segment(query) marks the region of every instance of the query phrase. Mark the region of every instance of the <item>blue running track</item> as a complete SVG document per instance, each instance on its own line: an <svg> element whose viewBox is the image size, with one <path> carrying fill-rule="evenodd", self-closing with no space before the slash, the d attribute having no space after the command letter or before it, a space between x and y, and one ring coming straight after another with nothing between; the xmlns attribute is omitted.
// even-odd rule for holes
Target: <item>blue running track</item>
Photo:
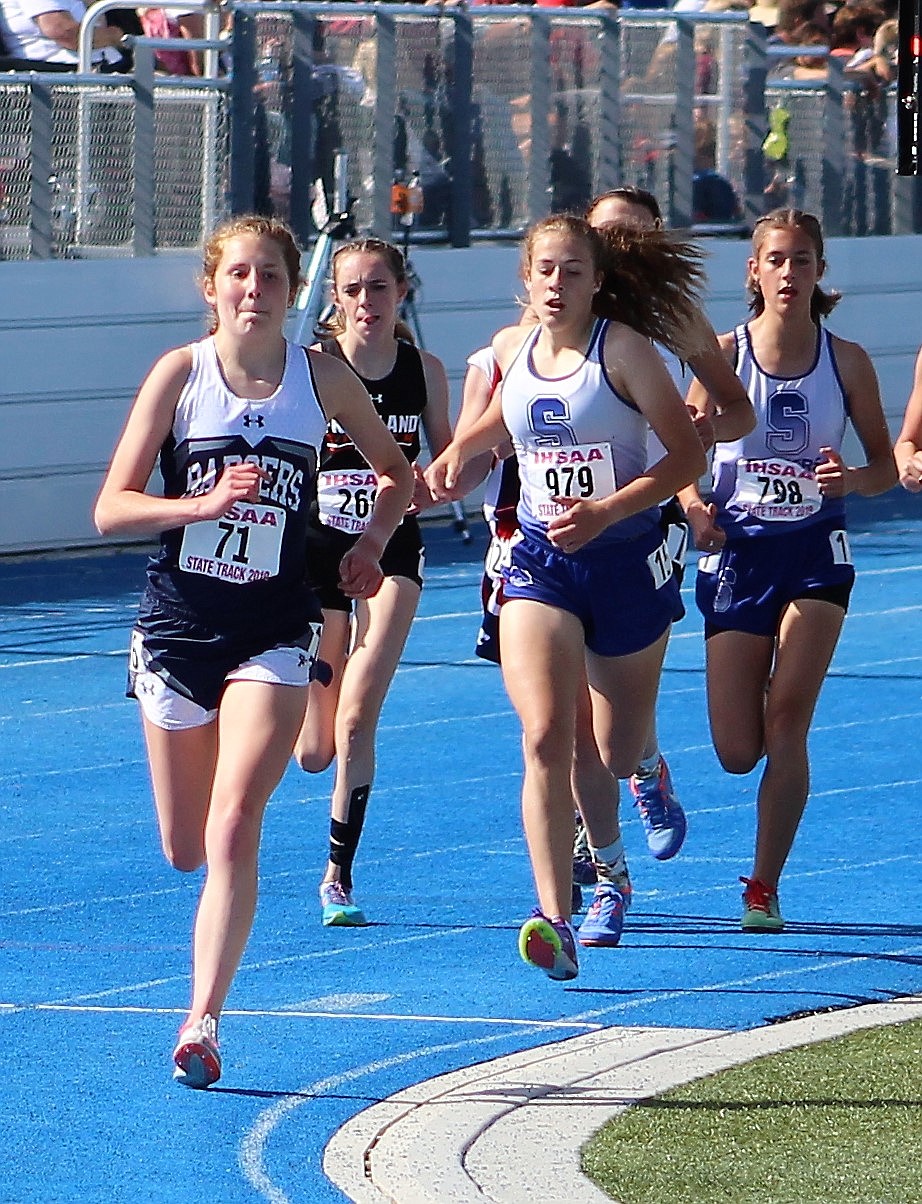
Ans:
<svg viewBox="0 0 922 1204"><path fill-rule="evenodd" d="M669 864L650 860L636 816L626 813L625 833L636 898L619 949L584 951L579 980L555 985L518 960L515 934L534 901L518 813L520 737L497 670L473 657L483 528L468 547L443 525L428 528L429 574L420 612L383 715L377 779L357 865L358 896L373 925L365 930L322 929L316 889L326 850L330 773L311 778L291 767L266 813L258 919L222 1025L225 1078L207 1094L184 1091L171 1083L169 1055L189 995L189 935L200 879L170 871L160 855L135 704L124 699L125 654L144 561L138 552L0 561L0 856L0 1026L5 1054L0 1082L0 1201L4 1204L184 1204L197 1199L233 1204L323 1204L344 1199L320 1170L324 1144L341 1123L367 1105L433 1075L611 1024L749 1028L795 1013L922 991L919 794L922 775L913 752L922 719L922 502L897 493L850 507L858 586L811 737L813 793L781 890L787 930L779 936L744 936L738 928L740 874L750 871L757 775L731 779L717 765L707 732L700 622L686 587L689 615L674 631L662 686L659 733L690 821L686 848Z"/></svg>

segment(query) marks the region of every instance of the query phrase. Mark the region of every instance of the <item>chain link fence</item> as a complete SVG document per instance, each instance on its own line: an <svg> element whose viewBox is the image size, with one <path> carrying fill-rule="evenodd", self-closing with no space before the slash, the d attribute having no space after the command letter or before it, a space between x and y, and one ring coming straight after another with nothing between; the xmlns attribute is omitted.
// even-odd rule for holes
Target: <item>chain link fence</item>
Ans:
<svg viewBox="0 0 922 1204"><path fill-rule="evenodd" d="M895 89L870 98L831 73L829 83L766 83L765 31L738 14L509 8L445 9L417 6L251 2L232 4L233 28L220 72L206 80L161 77L140 68L154 51L139 40L135 77L0 74L0 258L130 255L197 247L216 219L230 212L254 209L288 218L304 243L313 239L334 199L333 163L344 150L356 227L382 234L404 229L390 204L394 181L414 179L421 193L411 237L465 245L473 238L516 237L531 221L551 211L580 210L593 194L625 182L652 190L672 224L723 233L744 233L759 214L779 203L796 204L821 214L828 234L906 233L921 229L917 180L895 177ZM701 173L726 181L735 214L702 212ZM769 157L761 149L779 109L786 113L784 155Z"/></svg>

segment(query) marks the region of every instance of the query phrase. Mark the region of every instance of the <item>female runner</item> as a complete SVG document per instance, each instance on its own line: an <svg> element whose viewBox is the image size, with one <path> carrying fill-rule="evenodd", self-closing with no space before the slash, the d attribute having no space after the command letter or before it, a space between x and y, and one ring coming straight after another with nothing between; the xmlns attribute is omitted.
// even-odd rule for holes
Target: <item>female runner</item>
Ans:
<svg viewBox="0 0 922 1204"><path fill-rule="evenodd" d="M758 792L755 861L750 877L744 877L742 928L750 932L782 930L778 883L805 807L809 788L807 738L818 697L842 627L855 576L846 531L844 498L848 493L875 496L896 484L896 472L875 371L865 349L828 332L822 323L840 297L819 287L825 268L823 235L817 217L796 209L777 209L756 222L747 279L752 319L720 337L720 343L746 387L757 416L757 428L744 439L715 446L713 500L704 504L694 486L681 494L697 547L708 554L700 562L695 596L705 619L708 703L712 738L721 764L729 773L748 774L764 755L765 765ZM847 466L840 451L848 417L866 454L864 466ZM703 405L703 391L694 385L688 400Z"/></svg>
<svg viewBox="0 0 922 1204"><path fill-rule="evenodd" d="M189 1087L206 1088L221 1076L217 1022L251 930L257 895L257 859L264 809L288 762L301 722L319 633L317 604L304 580L304 541L324 432L330 420L343 425L375 469L378 481L372 519L338 567L343 591L364 598L381 584L380 554L408 505L413 474L355 375L333 358L287 343L282 326L299 284L300 253L288 228L270 219L246 215L221 225L206 243L202 289L214 317L210 336L161 356L140 388L97 501L94 520L102 534L158 535L159 550L151 559L130 655L129 692L139 700L163 849L170 863L184 872L207 867L194 925L192 1002L173 1055L175 1080ZM158 456L165 495L146 492Z"/></svg>
<svg viewBox="0 0 922 1204"><path fill-rule="evenodd" d="M512 548L500 617L503 680L523 726L524 777L521 807L540 907L520 930L521 957L557 979L573 979L578 971L575 937L570 923L574 803L571 774L581 673L572 669L585 659L593 700L620 759L611 769L627 777L639 757L652 711L668 629L680 605L671 562L658 526L657 503L704 471L705 456L694 425L649 338L660 337L673 346L693 304L696 261L650 242L645 252L619 254L583 220L561 214L532 226L524 242L523 279L538 326L506 328L495 337L494 348L503 384L482 418L437 459L426 474L435 496L449 495L466 461L512 436L523 488L517 512L524 537ZM646 468L647 423L653 426L667 451L656 465Z"/></svg>
<svg viewBox="0 0 922 1204"><path fill-rule="evenodd" d="M329 859L319 890L323 925L362 926L368 922L353 898L353 866L374 774L376 731L381 710L421 596L424 551L416 514L406 514L380 557L384 581L373 596L353 597L340 588L337 565L362 533L370 517L376 474L354 442L335 422L327 431L321 458L317 507L308 531L308 576L324 612L319 658L333 668L332 683L313 682L309 688L307 710L294 752L299 765L308 772L321 772L337 758L331 809ZM378 239L363 239L340 246L332 261L333 297L336 309L328 334L316 347L348 366L369 392L379 415L394 435L408 463L413 465L420 453L422 430L432 455L440 453L450 439L447 378L440 360L398 335L398 311L408 289L404 259L399 249ZM432 502L418 470L414 510Z"/></svg>

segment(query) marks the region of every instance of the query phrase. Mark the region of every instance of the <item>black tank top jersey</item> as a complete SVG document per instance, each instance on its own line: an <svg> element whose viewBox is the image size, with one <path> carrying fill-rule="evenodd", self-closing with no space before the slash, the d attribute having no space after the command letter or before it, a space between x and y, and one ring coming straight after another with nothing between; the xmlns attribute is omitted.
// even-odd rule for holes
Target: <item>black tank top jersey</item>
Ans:
<svg viewBox="0 0 922 1204"><path fill-rule="evenodd" d="M192 496L209 490L227 464L245 461L256 463L267 473L256 504L238 503L220 520L164 531L158 551L149 562L139 624L146 630L156 630L172 616L177 626L225 635L258 635L266 647L303 634L307 623L320 617L316 601L303 580L304 547L311 509L315 501L317 469L326 423L304 347L288 343L283 379L271 398L252 402L232 394L220 374L211 339L193 345L193 368L181 394L174 425L160 452L160 468L166 497Z"/></svg>
<svg viewBox="0 0 922 1204"><path fill-rule="evenodd" d="M398 340L394 367L386 377L376 380L364 378L349 364L369 393L375 408L411 465L418 458L421 448L421 418L427 402L426 380L421 356L418 349L410 343ZM344 430L334 420L328 428L320 468L326 471L366 468L367 463ZM336 355L348 364L336 339L324 341L321 346L325 352Z"/></svg>

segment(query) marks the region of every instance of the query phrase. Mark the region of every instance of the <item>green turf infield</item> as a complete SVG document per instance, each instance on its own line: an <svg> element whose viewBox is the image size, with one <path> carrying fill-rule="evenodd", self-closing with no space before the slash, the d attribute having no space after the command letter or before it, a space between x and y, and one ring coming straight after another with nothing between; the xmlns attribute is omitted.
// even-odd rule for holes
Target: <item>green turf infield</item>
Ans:
<svg viewBox="0 0 922 1204"><path fill-rule="evenodd" d="M637 1105L605 1126L583 1149L582 1170L620 1204L834 1204L920 1204L922 1200L922 1026L921 1020L853 1034L770 1056L703 1079Z"/></svg>

